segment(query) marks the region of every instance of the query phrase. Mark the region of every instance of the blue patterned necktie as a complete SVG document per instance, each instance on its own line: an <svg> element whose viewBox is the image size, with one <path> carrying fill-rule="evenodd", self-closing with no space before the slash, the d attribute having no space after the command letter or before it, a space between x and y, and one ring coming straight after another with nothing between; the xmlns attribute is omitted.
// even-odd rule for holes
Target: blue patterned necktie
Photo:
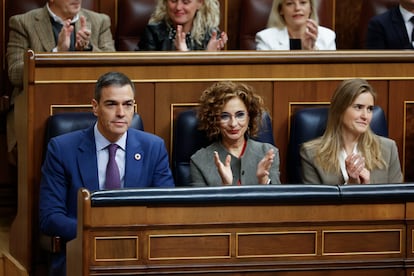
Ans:
<svg viewBox="0 0 414 276"><path fill-rule="evenodd" d="M117 148L118 150L118 145L116 144L111 144L107 147L108 149L109 157L106 172L105 188L109 190L112 189L120 189L121 185L120 180L120 175L118 166L115 159Z"/></svg>

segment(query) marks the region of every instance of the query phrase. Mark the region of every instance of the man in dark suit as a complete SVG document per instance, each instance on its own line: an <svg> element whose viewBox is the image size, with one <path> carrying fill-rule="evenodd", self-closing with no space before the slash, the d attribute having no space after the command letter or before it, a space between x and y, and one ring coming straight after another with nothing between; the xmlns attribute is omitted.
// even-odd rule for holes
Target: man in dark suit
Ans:
<svg viewBox="0 0 414 276"><path fill-rule="evenodd" d="M38 52L87 51L115 51L114 43L111 31L111 22L109 16L81 8L82 0L48 0L46 5L42 8L35 9L26 13L12 16L9 21L9 26L10 30L7 48L7 53L8 75L13 88L11 99L11 105L14 106L15 99L23 89L23 79L24 57L28 49ZM16 144L16 139L14 121L14 113L12 109L8 115L7 122L8 128L7 135L9 152L14 151Z"/></svg>
<svg viewBox="0 0 414 276"><path fill-rule="evenodd" d="M414 0L400 0L399 6L390 9L384 13L373 17L369 22L368 27L366 41L366 48L369 49L413 49L413 39L412 35L414 24L414 19L412 19L414 15Z"/></svg>
<svg viewBox="0 0 414 276"><path fill-rule="evenodd" d="M66 242L76 238L77 216L77 191L83 187L92 191L104 189L114 189L106 173L111 154L108 149L111 144L116 144L117 148L115 158L117 165L117 188L146 187L174 187L174 183L169 166L169 160L164 141L155 135L134 129L129 128L134 112L134 97L135 91L133 83L124 74L116 72L109 72L100 77L95 88L95 97L92 101L93 111L97 118L96 124L88 129L73 132L52 138L49 143L44 163L42 167L42 177L40 189L40 227L42 232L51 236L59 236ZM65 275L65 252L53 255L51 269L52 275Z"/></svg>

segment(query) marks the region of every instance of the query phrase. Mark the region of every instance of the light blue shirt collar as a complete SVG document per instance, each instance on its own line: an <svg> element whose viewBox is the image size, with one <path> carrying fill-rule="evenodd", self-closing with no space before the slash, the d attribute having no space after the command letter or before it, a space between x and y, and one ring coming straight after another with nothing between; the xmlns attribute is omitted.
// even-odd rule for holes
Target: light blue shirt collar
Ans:
<svg viewBox="0 0 414 276"><path fill-rule="evenodd" d="M54 21L59 23L63 25L64 24L64 20L60 17L58 16L54 13L52 11L50 8L48 2L46 5L49 13L51 17L52 17ZM74 23L78 21L79 19L79 14L77 14L72 18L71 23Z"/></svg>
<svg viewBox="0 0 414 276"><path fill-rule="evenodd" d="M104 137L99 131L97 125L97 123L95 123L94 128L95 141L96 145L96 150L98 151L102 150L112 143ZM127 132L125 132L119 140L115 142L119 147L125 151L126 150L126 146Z"/></svg>
<svg viewBox="0 0 414 276"><path fill-rule="evenodd" d="M414 13L411 12L407 10L400 5L399 4L399 8L405 23L410 22L411 17L414 16Z"/></svg>

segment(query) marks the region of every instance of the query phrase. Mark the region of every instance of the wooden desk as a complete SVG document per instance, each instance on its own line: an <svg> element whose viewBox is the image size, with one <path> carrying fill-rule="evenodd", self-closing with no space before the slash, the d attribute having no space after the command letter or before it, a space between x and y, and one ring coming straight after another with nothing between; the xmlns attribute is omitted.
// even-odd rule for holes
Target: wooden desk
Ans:
<svg viewBox="0 0 414 276"><path fill-rule="evenodd" d="M263 96L267 107L273 117L273 128L276 145L280 150L282 183L286 180L287 145L289 134L289 118L296 109L311 106L327 104L337 84L343 79L359 77L368 79L378 92L378 104L385 110L389 124L389 134L398 144L401 161L405 172L406 181L414 181L414 171L410 165L414 158L414 116L414 94L411 89L414 85L414 53L410 51L389 51L379 52L373 51L267 52L255 52L230 51L215 53L200 52L178 53L160 52L148 53L130 52L116 53L28 53L26 64L24 93L17 98L15 109L19 126L17 132L19 148L18 213L12 227L10 238L10 251L30 272L34 255L39 253L36 248L38 217L38 197L46 120L50 114L67 111L88 110L93 94L94 85L98 77L107 71L116 70L126 73L135 83L137 88L137 111L143 118L145 130L156 134L164 139L170 152L174 118L178 112L195 104L203 90L217 80L229 80L245 82L255 87L259 94Z"/></svg>
<svg viewBox="0 0 414 276"><path fill-rule="evenodd" d="M78 211L78 237L67 244L67 261L68 275L137 275L141 274L162 275L211 275L268 275L302 275L306 276L371 275L413 275L412 235L412 217L406 213L411 202L386 200L387 196L379 203L361 195L361 203L357 200L345 202L340 197L341 192L321 191L310 185L273 185L278 187L263 186L255 187L259 192L249 192L250 188L231 187L226 199L226 190L230 187L220 187L216 189L187 189L187 193L179 190L129 190L119 196L102 194L95 195L84 189L79 192ZM336 187L326 187L330 190Z"/></svg>

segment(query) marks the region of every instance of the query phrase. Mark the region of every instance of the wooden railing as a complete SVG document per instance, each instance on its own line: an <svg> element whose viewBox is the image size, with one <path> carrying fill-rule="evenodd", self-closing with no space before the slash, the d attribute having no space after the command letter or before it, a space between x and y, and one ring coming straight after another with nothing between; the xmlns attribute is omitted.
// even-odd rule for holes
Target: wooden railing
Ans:
<svg viewBox="0 0 414 276"><path fill-rule="evenodd" d="M67 274L76 276L85 275L136 275L149 273L155 275L206 275L210 273L221 275L329 275L333 276L346 275L410 275L414 274L413 233L413 213L406 211L413 208L414 184L388 184L371 186L341 187L325 185L284 185L202 188L153 189L90 192L85 189L79 191L78 206L78 223L77 238L67 244Z"/></svg>
<svg viewBox="0 0 414 276"><path fill-rule="evenodd" d="M34 257L38 252L36 247L38 235L38 197L44 140L45 122L50 115L59 112L89 110L95 83L98 77L107 71L116 70L126 73L136 84L137 92L136 97L137 111L143 118L145 130L156 134L164 139L171 154L172 131L176 114L186 108L194 106L203 90L217 80L229 80L245 82L252 85L264 99L273 119L273 129L276 145L280 151L282 182L286 182L286 164L290 116L299 108L328 104L335 87L342 79L358 77L367 79L376 88L378 95L377 104L383 108L386 114L389 126L389 136L397 142L406 181L414 181L414 172L412 167L414 156L413 140L414 130L414 94L412 90L414 83L413 65L414 61L414 53L397 51L375 51L279 52L233 51L235 52L206 53L202 52L180 53L159 52L139 53L70 53L62 54L40 53L28 53L26 63L24 93L17 98L15 107L18 125L17 132L19 149L18 180L18 213L12 227L10 238L10 251L30 272Z"/></svg>

